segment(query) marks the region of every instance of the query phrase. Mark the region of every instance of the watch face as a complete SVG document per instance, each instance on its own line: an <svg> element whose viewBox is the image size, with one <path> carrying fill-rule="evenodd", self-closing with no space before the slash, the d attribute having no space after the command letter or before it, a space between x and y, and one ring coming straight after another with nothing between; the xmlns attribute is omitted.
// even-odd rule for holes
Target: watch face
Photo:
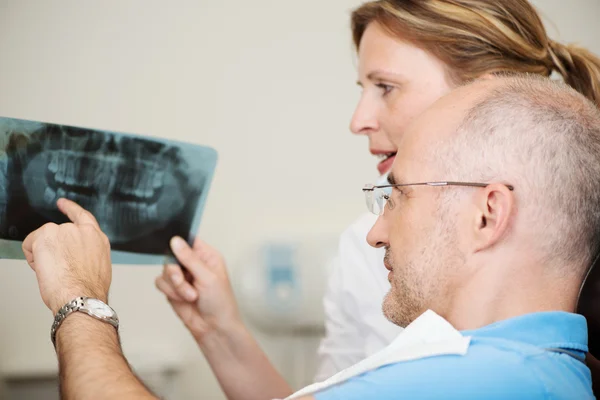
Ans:
<svg viewBox="0 0 600 400"><path fill-rule="evenodd" d="M98 300L94 299L89 299L85 302L87 307L90 312L98 316L107 318L113 316L113 312L110 307Z"/></svg>

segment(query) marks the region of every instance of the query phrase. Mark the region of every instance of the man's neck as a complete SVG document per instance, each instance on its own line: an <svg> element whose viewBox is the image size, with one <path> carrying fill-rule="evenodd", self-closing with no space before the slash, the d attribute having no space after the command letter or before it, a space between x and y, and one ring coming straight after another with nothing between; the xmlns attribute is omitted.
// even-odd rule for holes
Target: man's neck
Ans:
<svg viewBox="0 0 600 400"><path fill-rule="evenodd" d="M461 283L460 287L444 308L443 316L458 330L466 330L477 329L495 322L530 313L548 311L558 311L575 312L580 285L576 276L565 276L559 277L559 273L548 271L547 267L535 265L513 265L487 265L477 269L477 273L473 274L469 280Z"/></svg>

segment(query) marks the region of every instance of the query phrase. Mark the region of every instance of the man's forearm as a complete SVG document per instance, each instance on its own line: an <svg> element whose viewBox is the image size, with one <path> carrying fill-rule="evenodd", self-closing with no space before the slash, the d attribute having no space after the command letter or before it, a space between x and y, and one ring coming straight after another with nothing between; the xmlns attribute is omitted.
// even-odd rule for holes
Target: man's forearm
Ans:
<svg viewBox="0 0 600 400"><path fill-rule="evenodd" d="M197 342L208 361L222 388L229 400L262 400L280 398L282 399L292 394L292 390L282 376L277 372L255 340L242 324L223 333L214 332L207 335Z"/></svg>
<svg viewBox="0 0 600 400"><path fill-rule="evenodd" d="M67 317L57 332L57 350L59 363L61 398L66 399L113 399L117 398L138 399L156 399L133 373L122 353L117 333L113 326L80 313L74 313Z"/></svg>

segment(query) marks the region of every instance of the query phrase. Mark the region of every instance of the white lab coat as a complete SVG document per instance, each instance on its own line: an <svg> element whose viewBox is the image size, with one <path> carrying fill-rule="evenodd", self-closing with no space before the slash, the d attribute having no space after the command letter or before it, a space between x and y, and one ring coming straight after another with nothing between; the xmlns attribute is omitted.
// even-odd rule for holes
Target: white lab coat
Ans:
<svg viewBox="0 0 600 400"><path fill-rule="evenodd" d="M385 295L389 292L390 284L387 277L389 271L383 266L384 249L376 249L367 244L366 237L378 217L370 213L365 213L348 228L340 237L338 254L333 265L324 302L326 321L326 335L320 344L318 352L319 364L315 380L322 381L370 356L388 346L403 329L387 321L382 312L382 302Z"/></svg>

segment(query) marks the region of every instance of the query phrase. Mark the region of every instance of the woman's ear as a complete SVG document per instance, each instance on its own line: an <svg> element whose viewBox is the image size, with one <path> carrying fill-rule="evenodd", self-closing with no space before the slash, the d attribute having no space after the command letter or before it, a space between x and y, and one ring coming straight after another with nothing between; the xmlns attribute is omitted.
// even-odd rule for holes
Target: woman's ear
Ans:
<svg viewBox="0 0 600 400"><path fill-rule="evenodd" d="M493 72L488 72L484 74L478 77L480 78L477 79L484 80L489 80L496 79L497 77L497 75Z"/></svg>

